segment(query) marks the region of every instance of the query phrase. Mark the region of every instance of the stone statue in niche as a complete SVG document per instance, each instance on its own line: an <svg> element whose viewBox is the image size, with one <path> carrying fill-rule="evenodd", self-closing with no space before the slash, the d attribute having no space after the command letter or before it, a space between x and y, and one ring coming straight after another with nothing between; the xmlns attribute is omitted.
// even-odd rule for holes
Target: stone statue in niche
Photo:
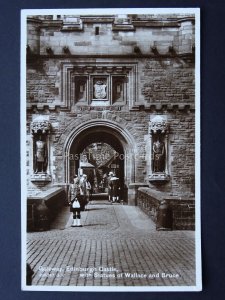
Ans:
<svg viewBox="0 0 225 300"><path fill-rule="evenodd" d="M94 97L97 99L102 99L106 98L107 93L106 92L106 87L107 87L105 83L104 85L104 82L100 80L98 80L94 85Z"/></svg>
<svg viewBox="0 0 225 300"><path fill-rule="evenodd" d="M123 101L123 96L122 98L123 90L123 83L121 79L119 80L114 80L113 83L113 101Z"/></svg>
<svg viewBox="0 0 225 300"><path fill-rule="evenodd" d="M154 140L152 149L153 153L153 172L164 172L165 170L165 145L163 141L162 142L159 136L157 136L155 142Z"/></svg>
<svg viewBox="0 0 225 300"><path fill-rule="evenodd" d="M34 145L34 172L37 173L43 172L46 173L48 160L47 149L47 145L45 139L45 137L41 135L39 135Z"/></svg>

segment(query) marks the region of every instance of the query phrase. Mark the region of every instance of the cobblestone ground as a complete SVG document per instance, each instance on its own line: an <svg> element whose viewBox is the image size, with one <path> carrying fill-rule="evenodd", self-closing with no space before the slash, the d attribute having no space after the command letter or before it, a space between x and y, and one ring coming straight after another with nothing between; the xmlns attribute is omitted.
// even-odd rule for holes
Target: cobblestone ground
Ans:
<svg viewBox="0 0 225 300"><path fill-rule="evenodd" d="M195 254L194 231L156 231L154 223L137 207L116 204L111 206L108 202L94 201L82 215L82 221L83 227L79 228L71 227L72 215L67 212L68 220L63 230L57 229L44 232L27 233L27 259L34 271L33 285L40 286L150 286L190 286L195 285Z"/></svg>

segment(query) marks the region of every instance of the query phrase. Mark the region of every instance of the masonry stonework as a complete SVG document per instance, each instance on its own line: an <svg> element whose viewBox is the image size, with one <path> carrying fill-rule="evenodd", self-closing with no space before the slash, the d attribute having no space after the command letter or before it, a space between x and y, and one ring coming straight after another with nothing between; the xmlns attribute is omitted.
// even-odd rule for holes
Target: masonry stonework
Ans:
<svg viewBox="0 0 225 300"><path fill-rule="evenodd" d="M104 142L109 137L117 143L126 157L124 163L124 183L127 187L129 196L129 187L133 184L148 185L151 190L157 191L178 199L184 197L193 200L194 195L195 153L195 61L194 57L195 30L194 17L190 15L129 15L121 17L113 16L30 16L27 20L27 76L26 80L27 104L27 182L29 194L33 195L40 191L45 191L55 186L66 187L70 182L70 162L68 158L72 148L81 149L86 142L82 136L90 137L90 143L94 141L91 136L96 134L96 143L102 134ZM152 153L150 140L149 123L155 116L159 116L168 123L166 158L168 163L168 175L165 180L149 180L149 176L152 172ZM33 152L33 135L31 131L31 124L39 115L51 123L51 131L48 135L48 181L40 183L32 179L34 171ZM106 82L105 99L94 99L93 86L98 80ZM165 138L164 132L161 137Z"/></svg>

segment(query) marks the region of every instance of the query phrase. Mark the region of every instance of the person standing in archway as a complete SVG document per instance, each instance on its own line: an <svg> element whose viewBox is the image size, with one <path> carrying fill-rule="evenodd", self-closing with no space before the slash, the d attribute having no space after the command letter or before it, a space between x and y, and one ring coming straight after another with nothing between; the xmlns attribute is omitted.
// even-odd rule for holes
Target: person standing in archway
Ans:
<svg viewBox="0 0 225 300"><path fill-rule="evenodd" d="M115 176L117 175L113 174L113 176L111 178L111 184L112 194L111 192L112 196L112 203L119 202L119 189L120 191L119 182L119 178Z"/></svg>
<svg viewBox="0 0 225 300"><path fill-rule="evenodd" d="M69 201L67 202L71 203L71 200L75 198L76 196L80 194L80 186L79 179L77 175L75 175L73 179L73 182L70 184L69 189L69 193L68 191L69 197Z"/></svg>
<svg viewBox="0 0 225 300"><path fill-rule="evenodd" d="M87 175L85 174L81 177L80 182L80 190L81 200L82 198L81 203L81 210L83 211L85 210L85 206L88 204L90 197L91 185L89 181L87 179Z"/></svg>
<svg viewBox="0 0 225 300"><path fill-rule="evenodd" d="M72 183L69 188L69 198L70 210L73 214L73 220L72 227L82 227L81 223L80 225L81 215L81 205L80 188L80 184L79 179L77 175L75 175Z"/></svg>
<svg viewBox="0 0 225 300"><path fill-rule="evenodd" d="M109 173L108 180L108 201L111 202L112 200L112 183L111 179L113 176L113 172L110 171Z"/></svg>

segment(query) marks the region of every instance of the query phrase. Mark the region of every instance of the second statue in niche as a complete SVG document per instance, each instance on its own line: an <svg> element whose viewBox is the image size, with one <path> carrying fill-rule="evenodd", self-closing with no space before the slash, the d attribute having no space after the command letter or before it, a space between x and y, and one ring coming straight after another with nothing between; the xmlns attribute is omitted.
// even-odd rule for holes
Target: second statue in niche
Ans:
<svg viewBox="0 0 225 300"><path fill-rule="evenodd" d="M152 151L153 153L153 172L164 172L165 170L165 146L164 142L160 140L159 135L153 143Z"/></svg>
<svg viewBox="0 0 225 300"><path fill-rule="evenodd" d="M34 154L34 172L36 173L43 172L45 173L47 169L47 161L48 163L47 156L47 145L45 139L42 135L39 135L39 136L35 143Z"/></svg>

